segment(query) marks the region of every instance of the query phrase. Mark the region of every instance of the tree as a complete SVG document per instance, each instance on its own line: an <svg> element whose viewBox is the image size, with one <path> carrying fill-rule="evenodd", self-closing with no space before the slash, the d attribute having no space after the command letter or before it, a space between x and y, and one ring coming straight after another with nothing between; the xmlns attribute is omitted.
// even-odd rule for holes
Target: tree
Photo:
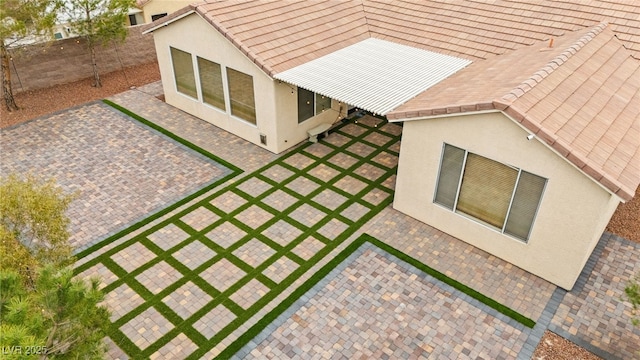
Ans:
<svg viewBox="0 0 640 360"><path fill-rule="evenodd" d="M73 259L66 228L69 222L65 215L68 206L74 196L65 194L55 184L53 180L45 181L29 175L22 179L15 175L0 179L0 345L2 349L3 359L33 358L34 353L42 359L101 359L104 353L103 339L109 324L109 311L102 305L105 296L99 288L99 279L92 279L88 282L73 277L72 263Z"/></svg>
<svg viewBox="0 0 640 360"><path fill-rule="evenodd" d="M73 261L72 255L72 248L68 242L69 234L67 228L69 224L69 220L66 215L66 210L75 196L66 194L56 185L54 180L45 181L29 174L23 180L13 173L7 177L0 179L0 228L0 236L8 237L7 233L26 248L38 262L45 264L51 263L60 267L68 265ZM4 244L7 249L16 247Z"/></svg>
<svg viewBox="0 0 640 360"><path fill-rule="evenodd" d="M640 319L638 318L638 314L640 307L640 273L635 275L632 279L628 281L625 291L626 299L631 303L632 307L632 317L631 321L634 326L640 326Z"/></svg>
<svg viewBox="0 0 640 360"><path fill-rule="evenodd" d="M25 286L34 288L35 284L36 272L38 268L39 264L27 248L20 244L12 233L7 230L4 226L0 224L0 270L5 269L13 269L21 278Z"/></svg>
<svg viewBox="0 0 640 360"><path fill-rule="evenodd" d="M31 290L25 288L16 272L4 269L0 271L0 343L5 352L17 346L34 345L31 351L41 355L41 359L101 359L106 351L103 342L109 323L109 311L103 306L98 305L104 300L104 295L99 288L99 280L93 279L88 283L82 280L73 278L72 268L57 269L52 264L39 269L35 289ZM14 354L18 358L26 353Z"/></svg>
<svg viewBox="0 0 640 360"><path fill-rule="evenodd" d="M63 16L68 20L74 32L85 39L91 56L94 79L93 86L98 87L102 86L98 69L95 48L98 43L105 43L109 41L124 41L128 32L125 24L128 12L134 5L134 0L64 0L63 6L64 8Z"/></svg>
<svg viewBox="0 0 640 360"><path fill-rule="evenodd" d="M10 55L8 49L18 44L27 39L39 40L43 38L48 40L52 38L51 31L55 22L57 4L56 0L0 0L0 60L2 88L5 105L8 111L19 110L13 95L10 68Z"/></svg>

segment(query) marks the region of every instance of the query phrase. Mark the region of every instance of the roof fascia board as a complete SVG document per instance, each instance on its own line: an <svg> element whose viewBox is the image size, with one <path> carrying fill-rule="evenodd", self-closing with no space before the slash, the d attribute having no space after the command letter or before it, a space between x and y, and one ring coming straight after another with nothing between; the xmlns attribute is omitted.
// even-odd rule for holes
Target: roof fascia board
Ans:
<svg viewBox="0 0 640 360"><path fill-rule="evenodd" d="M163 27L167 26L172 23L179 20L184 18L192 14L196 13L196 11L192 9L183 14L172 19L145 30L141 33L143 34L147 34L156 30Z"/></svg>
<svg viewBox="0 0 640 360"><path fill-rule="evenodd" d="M388 121L394 123L399 122L403 122L421 120L426 120L444 118L459 116L474 115L501 112L500 110L494 109L487 109L489 110L484 110L470 111L449 113L436 115L431 115L406 118L388 119Z"/></svg>

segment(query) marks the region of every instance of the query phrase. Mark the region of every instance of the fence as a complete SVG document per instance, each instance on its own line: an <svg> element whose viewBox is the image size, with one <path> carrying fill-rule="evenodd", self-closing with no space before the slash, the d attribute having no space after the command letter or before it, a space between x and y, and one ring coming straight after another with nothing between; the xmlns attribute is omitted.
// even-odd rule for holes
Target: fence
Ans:
<svg viewBox="0 0 640 360"><path fill-rule="evenodd" d="M10 66L14 93L48 87L54 85L72 82L93 76L90 54L84 38L68 38L54 41L48 44L30 45L14 52ZM117 44L113 42L96 46L96 53L98 71L103 74L126 67L152 62L157 60L152 34L142 35L140 26L129 27L129 34L125 42Z"/></svg>

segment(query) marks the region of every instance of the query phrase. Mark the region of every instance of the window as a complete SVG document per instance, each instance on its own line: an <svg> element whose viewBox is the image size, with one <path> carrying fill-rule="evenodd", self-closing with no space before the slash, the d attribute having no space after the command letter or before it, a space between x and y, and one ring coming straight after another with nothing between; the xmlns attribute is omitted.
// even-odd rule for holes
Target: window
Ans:
<svg viewBox="0 0 640 360"><path fill-rule="evenodd" d="M164 17L167 16L167 13L162 13L160 14L156 14L151 16L151 20L154 21L156 20Z"/></svg>
<svg viewBox="0 0 640 360"><path fill-rule="evenodd" d="M198 68L203 101L222 110L226 110L225 103L221 66L218 64L199 57L197 57Z"/></svg>
<svg viewBox="0 0 640 360"><path fill-rule="evenodd" d="M243 73L227 67L227 75L229 91L231 114L247 121L253 124L256 124L256 118L253 80L252 76Z"/></svg>
<svg viewBox="0 0 640 360"><path fill-rule="evenodd" d="M171 47L170 48L177 91L186 95L197 98L196 84L191 54Z"/></svg>
<svg viewBox="0 0 640 360"><path fill-rule="evenodd" d="M302 88L298 88L298 123L301 123L310 118L321 113L325 110L331 108L331 98L312 92Z"/></svg>
<svg viewBox="0 0 640 360"><path fill-rule="evenodd" d="M331 108L331 98L316 93L315 95L316 103L316 109L315 114L317 115L325 111L326 110Z"/></svg>
<svg viewBox="0 0 640 360"><path fill-rule="evenodd" d="M504 233L522 240L528 240L546 183L546 179L517 168L509 166L445 143L443 151L434 202L456 212L461 213L478 220Z"/></svg>
<svg viewBox="0 0 640 360"><path fill-rule="evenodd" d="M54 32L54 37L56 40L60 39L64 38L63 37L62 33L58 32L56 32L55 34Z"/></svg>
<svg viewBox="0 0 640 360"><path fill-rule="evenodd" d="M135 14L130 14L129 16L128 14L129 21L131 26L137 25L137 22Z"/></svg>

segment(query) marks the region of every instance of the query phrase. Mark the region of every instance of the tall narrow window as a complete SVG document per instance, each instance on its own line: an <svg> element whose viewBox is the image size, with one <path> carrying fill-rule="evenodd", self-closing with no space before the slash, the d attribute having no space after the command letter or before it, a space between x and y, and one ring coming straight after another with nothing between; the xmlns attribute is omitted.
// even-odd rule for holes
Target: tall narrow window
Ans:
<svg viewBox="0 0 640 360"><path fill-rule="evenodd" d="M247 121L253 124L256 124L256 116L253 80L252 76L243 73L227 67L227 75L229 91L231 111L231 114Z"/></svg>
<svg viewBox="0 0 640 360"><path fill-rule="evenodd" d="M314 93L302 88L298 88L298 123L301 123L310 118L314 116Z"/></svg>
<svg viewBox="0 0 640 360"><path fill-rule="evenodd" d="M301 123L331 108L331 98L318 94L302 88L298 88L298 123Z"/></svg>
<svg viewBox="0 0 640 360"><path fill-rule="evenodd" d="M197 98L196 82L194 72L191 54L171 47L170 48L176 85L177 91L181 93L192 97Z"/></svg>
<svg viewBox="0 0 640 360"><path fill-rule="evenodd" d="M445 144L442 157L436 193L434 201L452 210L454 209L456 199L465 156L465 150L446 144Z"/></svg>
<svg viewBox="0 0 640 360"><path fill-rule="evenodd" d="M316 93L315 96L315 114L317 115L331 108L331 98Z"/></svg>
<svg viewBox="0 0 640 360"><path fill-rule="evenodd" d="M225 103L221 65L199 57L197 58L202 98L203 102L216 107L222 110L226 110Z"/></svg>
<svg viewBox="0 0 640 360"><path fill-rule="evenodd" d="M443 150L437 185L433 201L453 211L463 214L487 224L501 232L525 241L529 238L547 179L466 151L451 145L445 144Z"/></svg>
<svg viewBox="0 0 640 360"><path fill-rule="evenodd" d="M546 182L546 179L530 173L522 171L520 177L514 196L513 201L505 227L505 232L513 236L523 239L528 239L533 223Z"/></svg>

